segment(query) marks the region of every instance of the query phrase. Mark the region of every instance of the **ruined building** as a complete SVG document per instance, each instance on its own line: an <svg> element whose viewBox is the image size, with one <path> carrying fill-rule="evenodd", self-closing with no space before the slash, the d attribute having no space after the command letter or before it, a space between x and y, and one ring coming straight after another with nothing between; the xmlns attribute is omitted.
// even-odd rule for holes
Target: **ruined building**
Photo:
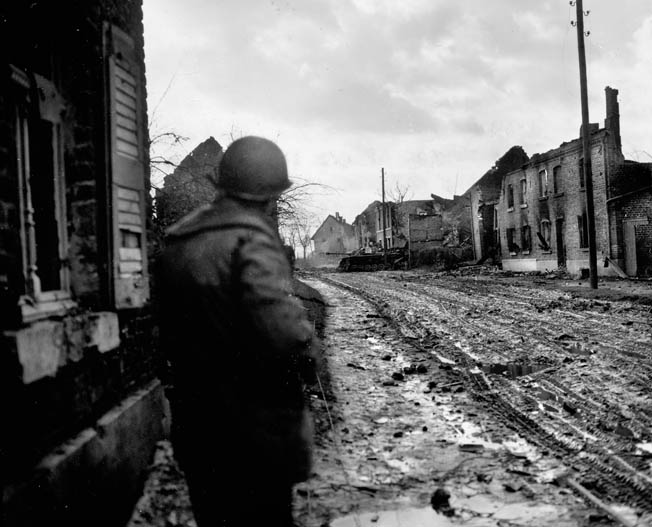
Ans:
<svg viewBox="0 0 652 527"><path fill-rule="evenodd" d="M443 238L442 215L442 207L435 199L428 200L407 200L400 202L386 202L384 225L382 216L383 210L383 204L379 201L375 201L368 205L363 212L356 217L353 224L357 248L364 249L377 249L382 247L382 240L387 248L403 247L407 244L409 237L415 243L430 243L440 245Z"/></svg>
<svg viewBox="0 0 652 527"><path fill-rule="evenodd" d="M540 271L564 268L575 276L588 274L589 248L582 143L579 137L543 154L536 154L520 168L509 173L503 178L499 201L496 207L503 269L519 271ZM590 145L595 212L597 256L599 274L614 275L621 269L632 275L652 275L651 233L652 201L652 164L625 160L621 148L620 120L617 90L606 87L606 119L602 128L597 124L590 124Z"/></svg>
<svg viewBox="0 0 652 527"><path fill-rule="evenodd" d="M496 264L500 259L500 239L498 225L498 205L501 192L503 178L510 172L519 168L530 160L521 146L513 146L477 181L470 188L465 194L468 194L470 202L472 235L474 250L474 259L478 262L483 262L490 257Z"/></svg>
<svg viewBox="0 0 652 527"><path fill-rule="evenodd" d="M381 202L376 200L367 206L354 220L352 224L354 230L354 234L356 242L356 249L361 248L368 248L375 247L378 240L383 238L382 234L379 236L380 227L378 225L379 218L378 214L382 206Z"/></svg>
<svg viewBox="0 0 652 527"><path fill-rule="evenodd" d="M223 154L222 146L211 136L200 144L178 164L172 173L165 177L163 187L156 192L156 209L157 223L163 227L169 226L199 206L210 203L214 200L217 194L215 183L218 171L218 166Z"/></svg>
<svg viewBox="0 0 652 527"><path fill-rule="evenodd" d="M116 525L127 519L157 440L164 432L164 400L160 384L155 378L154 328L149 312L150 284L147 253L149 207L148 141L142 13L139 0L97 0L52 2L17 0L0 6L0 37L3 53L0 68L0 385L3 417L0 444L1 520L2 525Z"/></svg>

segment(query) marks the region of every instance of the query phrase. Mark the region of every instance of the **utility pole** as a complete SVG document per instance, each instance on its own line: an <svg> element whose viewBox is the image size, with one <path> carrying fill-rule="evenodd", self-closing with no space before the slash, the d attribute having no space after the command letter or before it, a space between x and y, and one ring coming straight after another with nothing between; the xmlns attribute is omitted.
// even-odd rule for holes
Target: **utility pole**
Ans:
<svg viewBox="0 0 652 527"><path fill-rule="evenodd" d="M385 268L387 265L387 254L386 239L385 235L386 233L385 210L386 206L385 201L385 179L384 168L381 168L382 195L381 223L382 233L382 245L384 257L383 256L383 261Z"/></svg>
<svg viewBox="0 0 652 527"><path fill-rule="evenodd" d="M582 0L575 0L576 10L576 27L577 31L581 97L582 125L583 170L584 172L588 229L589 247L590 287L597 290L598 285L597 268L595 220L590 141L589 118L587 82L586 63L584 37L585 37L583 20L584 14Z"/></svg>
<svg viewBox="0 0 652 527"><path fill-rule="evenodd" d="M411 252L412 248L411 237L411 216L408 212L407 219L408 226L407 224L408 238L408 270L411 269L412 263Z"/></svg>

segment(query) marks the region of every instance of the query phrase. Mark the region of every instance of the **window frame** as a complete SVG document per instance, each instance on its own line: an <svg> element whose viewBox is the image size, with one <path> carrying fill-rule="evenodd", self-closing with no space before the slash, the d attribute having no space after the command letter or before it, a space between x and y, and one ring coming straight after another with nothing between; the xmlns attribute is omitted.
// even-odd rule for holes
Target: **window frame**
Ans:
<svg viewBox="0 0 652 527"><path fill-rule="evenodd" d="M64 159L64 138L62 128L62 114L65 109L65 102L52 81L35 73L30 73L10 64L12 86L15 96L9 100L14 110L16 168L21 250L21 268L25 289L17 300L23 324L54 315L61 314L76 306L71 295L71 282L67 256L68 250L65 164ZM53 217L56 222L57 246L52 256L58 258L58 287L44 290L38 273L37 233L38 229L33 202L33 192L31 159L37 146L30 143L32 136L30 129L36 126L37 118L52 125L52 158ZM41 94L36 104L32 99Z"/></svg>
<svg viewBox="0 0 652 527"><path fill-rule="evenodd" d="M563 192L563 188L562 179L561 175L562 169L561 165L556 165L553 169L553 192L555 196Z"/></svg>
<svg viewBox="0 0 652 527"><path fill-rule="evenodd" d="M509 183L506 190L507 192L507 205L508 209L513 209L514 207L514 191L513 184Z"/></svg>
<svg viewBox="0 0 652 527"><path fill-rule="evenodd" d="M542 247L542 251L548 253L552 252L551 238L552 232L551 223L549 219L545 218L540 220L539 228L539 232L544 242L548 247L547 249Z"/></svg>
<svg viewBox="0 0 652 527"><path fill-rule="evenodd" d="M539 192L540 190L539 196L542 198L548 198L548 172L546 168L538 171Z"/></svg>
<svg viewBox="0 0 652 527"><path fill-rule="evenodd" d="M522 207L527 206L527 181L526 177L522 177L519 181L519 194L520 206Z"/></svg>
<svg viewBox="0 0 652 527"><path fill-rule="evenodd" d="M514 242L516 231L515 227L507 227L506 230L506 234L507 248L509 252L512 256L517 254L520 249Z"/></svg>

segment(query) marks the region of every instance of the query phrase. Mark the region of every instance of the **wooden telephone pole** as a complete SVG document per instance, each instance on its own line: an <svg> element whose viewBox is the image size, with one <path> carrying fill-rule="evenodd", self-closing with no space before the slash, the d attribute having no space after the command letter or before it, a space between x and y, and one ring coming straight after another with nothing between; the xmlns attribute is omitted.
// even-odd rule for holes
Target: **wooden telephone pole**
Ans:
<svg viewBox="0 0 652 527"><path fill-rule="evenodd" d="M382 233L382 247L384 256L383 261L385 268L387 264L387 259L386 234L386 229L385 214L386 210L385 197L385 179L384 168L381 168L382 195L381 223Z"/></svg>
<svg viewBox="0 0 652 527"><path fill-rule="evenodd" d="M590 141L589 118L586 65L584 37L584 25L583 21L584 13L582 0L575 0L576 8L576 24L577 33L580 77L582 124L583 167L585 183L586 205L589 245L590 286L594 289L598 288L595 220L592 173Z"/></svg>

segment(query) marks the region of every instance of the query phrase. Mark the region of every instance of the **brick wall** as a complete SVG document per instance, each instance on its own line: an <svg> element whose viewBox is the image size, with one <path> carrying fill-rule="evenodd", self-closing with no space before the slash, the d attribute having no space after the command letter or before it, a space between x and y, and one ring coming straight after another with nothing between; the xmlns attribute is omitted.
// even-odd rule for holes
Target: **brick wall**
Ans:
<svg viewBox="0 0 652 527"><path fill-rule="evenodd" d="M141 0L69 0L52 6L21 1L0 8L0 40L7 62L0 64L0 263L0 397L3 402L3 432L0 438L0 468L5 484L26 478L30 468L51 449L93 423L105 412L156 376L158 361L154 343L156 332L148 307L117 312L112 307L110 276L111 242L106 151L107 139L103 28L105 21L115 25L134 38L141 68L141 84L145 83ZM23 322L16 307L18 295L24 293L18 203L18 180L16 166L14 110L9 100L8 63L37 73L50 49L54 60L59 65L57 86L66 102L66 112L61 124L64 148L67 248L73 307L34 322ZM146 122L143 118L143 136L147 137ZM145 186L149 188L149 176L146 172Z"/></svg>
<svg viewBox="0 0 652 527"><path fill-rule="evenodd" d="M637 273L639 276L652 277L652 222L644 225L638 225L636 228L636 247L637 269Z"/></svg>
<svg viewBox="0 0 652 527"><path fill-rule="evenodd" d="M627 268L627 256L636 258L635 267L638 276L649 276L652 271L652 234L649 229L652 224L652 190L649 185L640 190L627 194L620 198L616 197L609 205L609 213L611 228L612 257L623 269ZM634 226L634 239L627 239L625 233L625 222L631 222ZM627 243L635 245L627 251Z"/></svg>
<svg viewBox="0 0 652 527"><path fill-rule="evenodd" d="M507 269L522 270L544 270L558 268L558 234L556 228L557 220L564 219L561 234L568 270L575 275L583 268L588 268L589 249L581 247L578 220L586 210L586 189L581 185L580 164L583 154L580 140L575 140L541 155L534 155L526 168L510 173L505 177L498 207L503 264ZM622 164L622 155L616 144L614 135L603 129L593 134L591 138L591 156L596 235L596 247L599 260L612 254L611 240L614 234L607 211L608 179ZM521 251L510 255L507 246L506 228L514 228L517 240L520 240L520 227L526 224L531 226L532 248L526 255ZM549 248L545 249L539 241L536 233L542 231L541 220L549 220L551 233ZM543 170L548 172L548 194L543 195L539 174ZM514 190L514 210L508 210L506 192L510 183ZM526 179L527 190L525 204L519 201L521 179ZM554 192L553 179L555 167L559 167L559 188ZM611 271L600 266L599 272L607 274Z"/></svg>

